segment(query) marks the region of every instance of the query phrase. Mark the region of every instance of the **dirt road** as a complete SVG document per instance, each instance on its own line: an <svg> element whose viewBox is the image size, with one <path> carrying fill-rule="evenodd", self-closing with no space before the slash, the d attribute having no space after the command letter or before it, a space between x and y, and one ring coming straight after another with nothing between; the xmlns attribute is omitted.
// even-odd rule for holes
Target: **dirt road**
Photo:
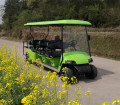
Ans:
<svg viewBox="0 0 120 105"><path fill-rule="evenodd" d="M98 69L98 75L96 79L92 80L87 79L84 77L80 77L78 84L72 85L72 88L69 93L69 98L70 100L74 100L75 98L75 90L76 86L81 86L82 91L83 95L83 97L84 105L88 105L85 103L87 103L86 96L84 96L85 91L89 89L90 90L92 91L91 101L91 105L100 105L104 102L106 101L110 103L112 103L112 100L117 98L118 99L120 100L120 89L119 91L120 87L120 61L117 61L103 58L97 57L92 57L94 61L93 63ZM11 47L13 47L13 44L16 43L16 48L17 48L21 58L24 57L23 54L22 44L21 42L11 41L0 39L0 45L4 43L4 42L8 42L6 43ZM47 71L44 71L44 73L45 75ZM62 84L61 82L60 84Z"/></svg>

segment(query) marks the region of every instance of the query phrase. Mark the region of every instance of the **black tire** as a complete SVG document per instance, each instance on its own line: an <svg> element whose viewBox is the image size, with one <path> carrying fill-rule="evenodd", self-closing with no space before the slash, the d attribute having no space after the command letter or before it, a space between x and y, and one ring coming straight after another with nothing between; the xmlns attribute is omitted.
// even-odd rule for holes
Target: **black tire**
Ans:
<svg viewBox="0 0 120 105"><path fill-rule="evenodd" d="M60 76L67 77L68 77L66 81L68 82L66 83L70 83L71 81L72 76L73 78L73 71L69 68L67 68L69 69L64 72L63 73L61 69ZM61 79L63 82L65 81L61 78Z"/></svg>
<svg viewBox="0 0 120 105"><path fill-rule="evenodd" d="M28 63L33 64L31 60L30 59L29 54L26 53L26 62L30 62Z"/></svg>
<svg viewBox="0 0 120 105"><path fill-rule="evenodd" d="M26 61L29 61L29 54L26 53Z"/></svg>
<svg viewBox="0 0 120 105"><path fill-rule="evenodd" d="M85 76L90 79L92 79L96 78L97 74L97 69L94 65L90 65L91 69L91 73L86 73Z"/></svg>

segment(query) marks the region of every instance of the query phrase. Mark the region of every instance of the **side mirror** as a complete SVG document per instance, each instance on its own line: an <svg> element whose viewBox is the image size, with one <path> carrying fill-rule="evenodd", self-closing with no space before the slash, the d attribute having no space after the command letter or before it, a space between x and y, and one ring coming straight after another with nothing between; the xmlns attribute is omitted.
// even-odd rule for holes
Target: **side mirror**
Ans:
<svg viewBox="0 0 120 105"><path fill-rule="evenodd" d="M88 35L88 40L90 40L90 35Z"/></svg>

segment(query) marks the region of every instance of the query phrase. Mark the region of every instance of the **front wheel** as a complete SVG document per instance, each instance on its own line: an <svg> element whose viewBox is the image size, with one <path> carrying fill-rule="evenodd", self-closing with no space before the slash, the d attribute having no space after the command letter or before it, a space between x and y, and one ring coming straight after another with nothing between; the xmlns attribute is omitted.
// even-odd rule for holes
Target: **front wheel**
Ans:
<svg viewBox="0 0 120 105"><path fill-rule="evenodd" d="M94 65L90 65L91 69L91 72L90 73L86 73L85 76L90 79L92 79L96 78L97 74L97 69Z"/></svg>
<svg viewBox="0 0 120 105"><path fill-rule="evenodd" d="M61 79L63 82L66 81L69 83L71 82L71 78L73 77L73 72L70 68L66 68L66 67L62 69L60 73ZM67 78L64 78L65 77ZM65 79L65 80L64 81L64 79Z"/></svg>

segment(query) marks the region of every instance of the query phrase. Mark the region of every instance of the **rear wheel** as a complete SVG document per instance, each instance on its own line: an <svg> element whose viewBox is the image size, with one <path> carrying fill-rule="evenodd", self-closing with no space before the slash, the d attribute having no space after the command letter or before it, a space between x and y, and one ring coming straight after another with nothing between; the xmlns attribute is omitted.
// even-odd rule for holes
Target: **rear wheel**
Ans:
<svg viewBox="0 0 120 105"><path fill-rule="evenodd" d="M29 55L30 54L26 53L26 61L29 61Z"/></svg>
<svg viewBox="0 0 120 105"><path fill-rule="evenodd" d="M97 69L94 65L90 65L91 69L91 73L86 73L85 76L90 79L92 79L96 78L97 74Z"/></svg>
<svg viewBox="0 0 120 105"><path fill-rule="evenodd" d="M26 51L26 62L29 62L31 64L32 63L30 59L29 55Z"/></svg>

